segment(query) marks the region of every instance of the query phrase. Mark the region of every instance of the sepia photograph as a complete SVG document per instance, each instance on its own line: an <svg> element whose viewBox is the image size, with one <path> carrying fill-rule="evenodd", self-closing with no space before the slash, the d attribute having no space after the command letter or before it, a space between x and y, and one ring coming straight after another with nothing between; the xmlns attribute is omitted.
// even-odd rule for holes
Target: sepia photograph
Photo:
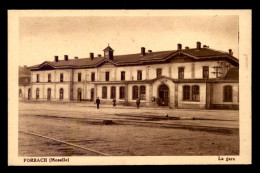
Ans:
<svg viewBox="0 0 260 173"><path fill-rule="evenodd" d="M9 164L14 165L152 165L197 164L251 164L251 159L251 25L251 10L245 10L103 10L9 10L8 20L13 22L8 23L8 71L9 69L8 86L14 92L8 93L9 106L8 110Z"/></svg>

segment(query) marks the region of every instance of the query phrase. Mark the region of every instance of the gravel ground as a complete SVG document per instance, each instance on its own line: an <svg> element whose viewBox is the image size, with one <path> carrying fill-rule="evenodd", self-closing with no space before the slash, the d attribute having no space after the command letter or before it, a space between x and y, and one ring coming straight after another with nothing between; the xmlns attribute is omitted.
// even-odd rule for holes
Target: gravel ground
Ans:
<svg viewBox="0 0 260 173"><path fill-rule="evenodd" d="M19 129L43 135L109 154L113 156L173 156L202 155L239 155L238 111L213 111L201 110L197 111L187 110L143 109L138 110L131 108L123 108L119 109L105 108L97 111L94 107L88 108L82 104L52 104L26 103L22 102L19 106ZM95 153L47 139L19 132L19 156L87 156L100 155ZM162 119L164 111L168 111L171 117L194 117L207 120L166 120ZM112 125L106 125L101 122L107 119L111 119L116 123ZM202 123L203 129L199 128ZM186 128L187 125L193 128ZM213 128L218 128L214 130L209 130Z"/></svg>

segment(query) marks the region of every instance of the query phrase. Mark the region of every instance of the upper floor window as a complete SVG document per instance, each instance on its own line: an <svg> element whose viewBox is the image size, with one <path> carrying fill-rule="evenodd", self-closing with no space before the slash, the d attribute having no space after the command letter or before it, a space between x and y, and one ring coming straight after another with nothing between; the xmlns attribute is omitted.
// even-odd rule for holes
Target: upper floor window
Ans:
<svg viewBox="0 0 260 173"><path fill-rule="evenodd" d="M40 75L38 73L36 76L36 82L39 82L40 80Z"/></svg>
<svg viewBox="0 0 260 173"><path fill-rule="evenodd" d="M199 101L200 99L200 93L199 86L195 85L193 86L192 87L192 101Z"/></svg>
<svg viewBox="0 0 260 173"><path fill-rule="evenodd" d="M144 86L140 86L140 99L142 100L146 100L146 87Z"/></svg>
<svg viewBox="0 0 260 173"><path fill-rule="evenodd" d="M119 97L120 99L124 99L125 97L125 87L121 86L123 87L120 87L120 93Z"/></svg>
<svg viewBox="0 0 260 173"><path fill-rule="evenodd" d="M109 72L106 72L105 75L105 80L108 81L109 81L110 75L109 77Z"/></svg>
<svg viewBox="0 0 260 173"><path fill-rule="evenodd" d="M63 88L60 88L60 99L63 99L63 92L64 94Z"/></svg>
<svg viewBox="0 0 260 173"><path fill-rule="evenodd" d="M63 82L63 73L61 73L60 76L60 82Z"/></svg>
<svg viewBox="0 0 260 173"><path fill-rule="evenodd" d="M138 99L138 86L133 86L132 91L132 99L135 100L133 99Z"/></svg>
<svg viewBox="0 0 260 173"><path fill-rule="evenodd" d="M51 74L48 74L48 82L51 82Z"/></svg>
<svg viewBox="0 0 260 173"><path fill-rule="evenodd" d="M223 88L224 93L222 94L224 94L224 98L223 101L226 102L232 102L232 94L233 96L232 86L227 85L229 86L224 86L224 90Z"/></svg>
<svg viewBox="0 0 260 173"><path fill-rule="evenodd" d="M91 81L95 81L95 72L92 72L91 75Z"/></svg>
<svg viewBox="0 0 260 173"><path fill-rule="evenodd" d="M139 70L137 72L137 80L142 80L142 72L143 71Z"/></svg>
<svg viewBox="0 0 260 173"><path fill-rule="evenodd" d="M81 73L78 73L78 82L82 81L81 80Z"/></svg>
<svg viewBox="0 0 260 173"><path fill-rule="evenodd" d="M116 88L117 87L113 86L111 88L111 99L117 98L116 97Z"/></svg>
<svg viewBox="0 0 260 173"><path fill-rule="evenodd" d="M180 67L179 69L178 67L178 79L184 79L184 67Z"/></svg>
<svg viewBox="0 0 260 173"><path fill-rule="evenodd" d="M157 78L161 77L162 75L162 70L163 69L159 68L157 69L156 70Z"/></svg>
<svg viewBox="0 0 260 173"><path fill-rule="evenodd" d="M125 71L121 71L121 80L124 81L125 79Z"/></svg>
<svg viewBox="0 0 260 173"><path fill-rule="evenodd" d="M203 69L203 78L209 78L209 67L208 66L204 66Z"/></svg>
<svg viewBox="0 0 260 173"><path fill-rule="evenodd" d="M104 86L102 88L102 99L107 99L107 88L108 87Z"/></svg>

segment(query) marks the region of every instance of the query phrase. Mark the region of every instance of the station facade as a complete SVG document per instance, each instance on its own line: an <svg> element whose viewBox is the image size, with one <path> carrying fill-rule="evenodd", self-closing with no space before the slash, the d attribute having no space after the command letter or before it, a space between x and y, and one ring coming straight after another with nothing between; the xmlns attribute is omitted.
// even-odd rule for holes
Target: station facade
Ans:
<svg viewBox="0 0 260 173"><path fill-rule="evenodd" d="M54 56L54 61L46 61L41 64L29 67L31 74L31 80L30 85L27 89L25 99L48 101L85 101L94 102L98 96L103 104L112 104L112 99L116 98L117 104L130 105L135 105L136 99L141 99L141 106L166 106L172 108L188 108L211 109L219 108L230 109L239 109L239 82L238 71L239 63L238 59L233 56L232 50L225 52L212 49L205 45L202 47L200 42L197 42L195 48L190 48L186 47L183 49L181 44L177 44L177 50L154 52L151 50L146 51L142 46L140 53L124 55L114 55L114 50L109 46L104 49L104 56L99 55L95 57L92 52L88 58L81 58L75 57L71 60L66 54L61 61L58 56Z"/></svg>

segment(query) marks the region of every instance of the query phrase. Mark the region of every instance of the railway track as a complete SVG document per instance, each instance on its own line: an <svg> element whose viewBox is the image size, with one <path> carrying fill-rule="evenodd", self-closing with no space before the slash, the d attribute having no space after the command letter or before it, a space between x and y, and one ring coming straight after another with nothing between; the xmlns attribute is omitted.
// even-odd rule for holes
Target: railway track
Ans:
<svg viewBox="0 0 260 173"><path fill-rule="evenodd" d="M18 130L21 132L31 135L47 139L55 141L61 143L72 146L76 148L78 148L92 152L103 156L111 156L111 155L106 153L95 150L88 148L73 144L68 142L53 138L46 136L45 136L35 133L22 130Z"/></svg>

